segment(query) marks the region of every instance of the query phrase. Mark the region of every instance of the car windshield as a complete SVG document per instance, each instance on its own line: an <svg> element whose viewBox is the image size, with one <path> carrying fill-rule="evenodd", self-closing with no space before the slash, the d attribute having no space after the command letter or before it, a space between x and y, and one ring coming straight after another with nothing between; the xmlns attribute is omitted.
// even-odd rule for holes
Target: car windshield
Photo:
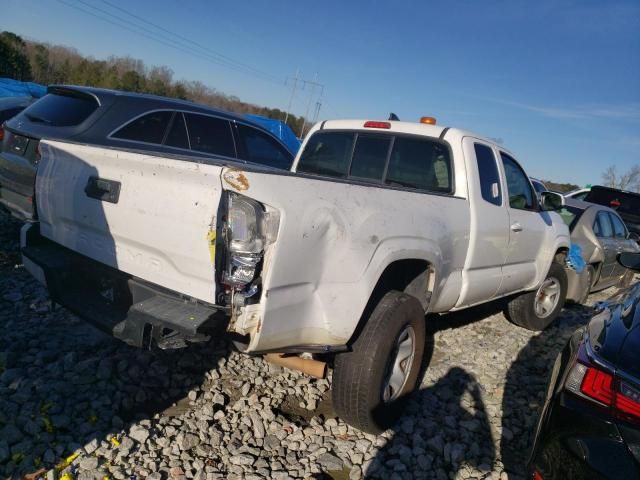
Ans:
<svg viewBox="0 0 640 480"><path fill-rule="evenodd" d="M570 231L572 231L578 221L584 210L576 207L570 206L565 206L558 212L565 223L569 228Z"/></svg>

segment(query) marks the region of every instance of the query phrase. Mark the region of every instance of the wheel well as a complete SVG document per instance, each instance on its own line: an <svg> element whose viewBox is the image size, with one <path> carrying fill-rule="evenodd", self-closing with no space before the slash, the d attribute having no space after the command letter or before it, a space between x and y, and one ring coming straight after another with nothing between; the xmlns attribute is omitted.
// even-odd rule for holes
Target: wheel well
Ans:
<svg viewBox="0 0 640 480"><path fill-rule="evenodd" d="M554 257L554 261L563 265L568 254L569 250L567 247L560 247L556 252Z"/></svg>
<svg viewBox="0 0 640 480"><path fill-rule="evenodd" d="M392 290L397 290L415 296L421 303L426 310L428 306L434 282L434 271L431 265L427 261L418 259L405 259L393 262L387 266L381 275L376 284L365 307L357 326L349 342L350 345L359 335L369 316L380 300L386 293Z"/></svg>

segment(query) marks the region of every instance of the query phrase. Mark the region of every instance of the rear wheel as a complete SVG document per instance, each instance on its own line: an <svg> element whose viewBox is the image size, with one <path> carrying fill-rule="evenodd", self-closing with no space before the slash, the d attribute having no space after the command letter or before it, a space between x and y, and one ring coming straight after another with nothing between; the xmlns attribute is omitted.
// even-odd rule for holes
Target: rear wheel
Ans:
<svg viewBox="0 0 640 480"><path fill-rule="evenodd" d="M514 298L508 303L504 313L508 320L517 325L532 331L542 331L558 316L564 304L567 291L567 275L562 265L553 262L547 275L538 290L522 294Z"/></svg>
<svg viewBox="0 0 640 480"><path fill-rule="evenodd" d="M425 327L424 312L420 303L415 297L396 291L391 291L382 298L368 319L362 331L352 346L352 351L336 355L333 377L333 402L336 413L347 423L365 432L377 434L390 427L401 412L404 397L415 388L421 366L425 342Z"/></svg>

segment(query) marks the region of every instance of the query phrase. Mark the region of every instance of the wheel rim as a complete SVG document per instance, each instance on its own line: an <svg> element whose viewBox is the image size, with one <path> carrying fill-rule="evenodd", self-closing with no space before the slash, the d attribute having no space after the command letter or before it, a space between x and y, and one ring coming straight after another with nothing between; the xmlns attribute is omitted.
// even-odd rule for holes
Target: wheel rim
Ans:
<svg viewBox="0 0 640 480"><path fill-rule="evenodd" d="M408 324L400 333L396 339L394 350L390 356L386 371L382 396L384 402L388 403L398 398L404 387L410 374L416 347L415 334L414 329Z"/></svg>
<svg viewBox="0 0 640 480"><path fill-rule="evenodd" d="M550 277L545 280L536 293L534 305L536 316L540 318L546 318L554 311L560 300L561 286L559 280L553 277Z"/></svg>

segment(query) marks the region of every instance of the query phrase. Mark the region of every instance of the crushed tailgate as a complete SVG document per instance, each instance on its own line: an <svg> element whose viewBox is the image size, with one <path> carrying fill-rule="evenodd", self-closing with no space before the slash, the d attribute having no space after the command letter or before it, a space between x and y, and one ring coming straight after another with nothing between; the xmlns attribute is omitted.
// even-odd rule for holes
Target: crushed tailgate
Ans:
<svg viewBox="0 0 640 480"><path fill-rule="evenodd" d="M214 253L216 218L221 196L220 166L119 150L46 140L41 142L41 158L36 178L36 201L42 235L72 250L119 270L161 286L210 303L215 303Z"/></svg>

